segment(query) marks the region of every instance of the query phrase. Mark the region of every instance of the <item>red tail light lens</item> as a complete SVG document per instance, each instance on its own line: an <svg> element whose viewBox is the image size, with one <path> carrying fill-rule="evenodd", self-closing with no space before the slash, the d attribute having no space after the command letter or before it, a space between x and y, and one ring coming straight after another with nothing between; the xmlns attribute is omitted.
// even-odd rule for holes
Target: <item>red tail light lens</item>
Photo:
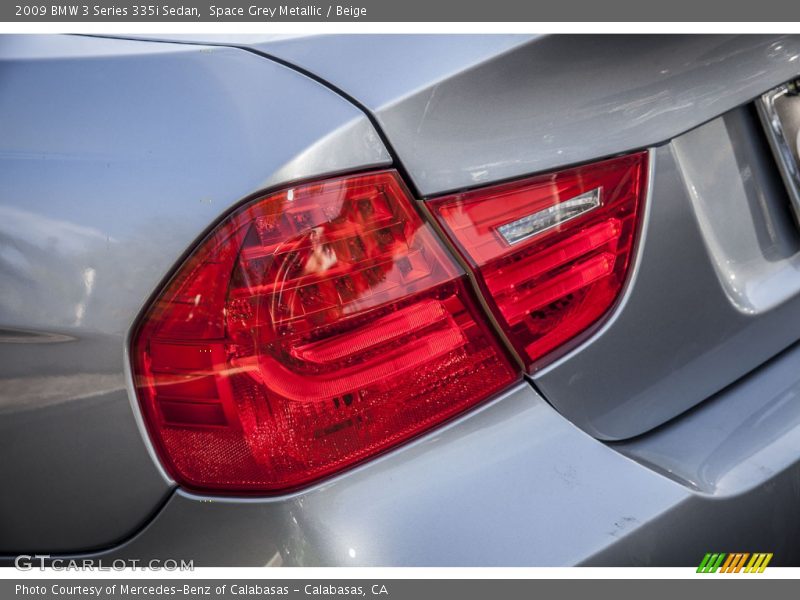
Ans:
<svg viewBox="0 0 800 600"><path fill-rule="evenodd" d="M640 204L646 192L647 152L636 154L503 185L449 196L430 202L431 210L448 235L476 272L488 302L509 339L528 366L587 329L608 311L621 291L631 259Z"/></svg>
<svg viewBox="0 0 800 600"><path fill-rule="evenodd" d="M393 171L297 186L253 201L223 220L189 257L146 314L133 340L133 361L137 390L154 444L173 477L188 488L228 491L273 491L291 489L344 468L411 437L485 399L518 377L492 333L483 325L462 273L415 211L404 186Z"/></svg>

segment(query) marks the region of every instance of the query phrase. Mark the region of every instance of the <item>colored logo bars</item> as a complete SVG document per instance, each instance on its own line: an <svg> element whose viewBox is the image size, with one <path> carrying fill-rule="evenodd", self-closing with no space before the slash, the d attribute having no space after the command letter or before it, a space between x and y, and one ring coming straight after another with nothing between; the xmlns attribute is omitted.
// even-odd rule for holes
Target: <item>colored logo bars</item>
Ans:
<svg viewBox="0 0 800 600"><path fill-rule="evenodd" d="M732 553L728 554L724 553L706 553L697 569L697 573L714 573L718 571L721 573L763 573L766 568L773 557L773 553Z"/></svg>

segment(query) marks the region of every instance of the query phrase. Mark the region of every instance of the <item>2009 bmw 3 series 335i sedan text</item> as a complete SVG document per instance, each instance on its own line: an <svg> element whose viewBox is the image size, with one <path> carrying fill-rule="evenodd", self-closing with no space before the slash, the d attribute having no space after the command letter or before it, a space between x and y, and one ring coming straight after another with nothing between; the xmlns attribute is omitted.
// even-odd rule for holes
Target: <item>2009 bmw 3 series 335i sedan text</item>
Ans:
<svg viewBox="0 0 800 600"><path fill-rule="evenodd" d="M195 565L534 565L696 565L708 551L772 552L772 565L800 565L800 94L800 36L433 35L134 37L5 35L0 38L0 556L7 565L22 553L72 558L193 560Z"/></svg>

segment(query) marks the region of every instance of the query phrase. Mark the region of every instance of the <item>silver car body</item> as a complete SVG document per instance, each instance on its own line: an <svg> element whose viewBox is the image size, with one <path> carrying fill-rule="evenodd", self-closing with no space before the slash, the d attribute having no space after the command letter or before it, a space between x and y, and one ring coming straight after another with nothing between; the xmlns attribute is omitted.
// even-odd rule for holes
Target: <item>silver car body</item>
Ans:
<svg viewBox="0 0 800 600"><path fill-rule="evenodd" d="M0 554L9 559L20 552L132 558L179 557L210 565L693 565L708 551L773 551L775 564L800 564L800 368L800 230L753 104L762 93L800 75L800 38L793 36L669 36L361 36L122 39L62 36L0 36L0 441L5 459L0 464ZM394 165L420 200L640 149L650 151L650 187L633 271L614 313L563 352L536 366L531 376L465 415L370 462L292 494L264 498L202 497L177 488L160 466L141 424L126 351L136 318L187 252L230 209L257 192L301 180Z"/></svg>

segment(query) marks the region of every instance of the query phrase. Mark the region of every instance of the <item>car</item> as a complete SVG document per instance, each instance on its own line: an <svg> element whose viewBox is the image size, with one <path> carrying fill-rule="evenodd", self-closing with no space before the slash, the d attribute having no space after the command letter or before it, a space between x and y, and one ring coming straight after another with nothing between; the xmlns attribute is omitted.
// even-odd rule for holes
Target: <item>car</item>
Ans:
<svg viewBox="0 0 800 600"><path fill-rule="evenodd" d="M198 566L697 566L707 553L770 553L773 565L800 565L800 204L798 166L800 36L771 35L154 35L148 36L0 35L0 463L0 557L9 566L22 555L113 561L187 560Z"/></svg>

